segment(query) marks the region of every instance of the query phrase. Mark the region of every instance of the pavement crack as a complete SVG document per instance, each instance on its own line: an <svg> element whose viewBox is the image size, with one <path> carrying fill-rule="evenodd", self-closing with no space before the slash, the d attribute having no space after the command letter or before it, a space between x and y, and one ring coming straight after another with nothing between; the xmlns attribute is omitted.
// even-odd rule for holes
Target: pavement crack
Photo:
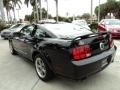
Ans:
<svg viewBox="0 0 120 90"><path fill-rule="evenodd" d="M39 81L39 78L32 87L31 90L33 90L35 86L36 86Z"/></svg>

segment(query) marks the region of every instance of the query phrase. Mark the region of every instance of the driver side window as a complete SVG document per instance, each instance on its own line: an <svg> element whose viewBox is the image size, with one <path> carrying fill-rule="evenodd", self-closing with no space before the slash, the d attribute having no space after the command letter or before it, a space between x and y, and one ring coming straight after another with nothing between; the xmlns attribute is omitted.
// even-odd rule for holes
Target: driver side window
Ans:
<svg viewBox="0 0 120 90"><path fill-rule="evenodd" d="M20 31L21 35L21 38L28 37L26 36L31 36L34 29L34 26L29 25L25 27Z"/></svg>

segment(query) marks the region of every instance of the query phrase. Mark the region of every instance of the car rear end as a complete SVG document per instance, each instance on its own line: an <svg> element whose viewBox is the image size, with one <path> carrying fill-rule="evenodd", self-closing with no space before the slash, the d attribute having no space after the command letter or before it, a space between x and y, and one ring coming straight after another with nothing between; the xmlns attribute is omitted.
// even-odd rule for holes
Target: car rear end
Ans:
<svg viewBox="0 0 120 90"><path fill-rule="evenodd" d="M113 43L113 41L110 34L105 32L103 33L93 34L84 36L82 37L78 37L74 39L72 45L72 49L70 50L71 54L71 65L72 63L74 70L73 68L74 72L72 78L75 79L80 79L86 77L87 77L92 74L96 73L102 70L108 66L111 62L113 62L115 54L116 48Z"/></svg>
<svg viewBox="0 0 120 90"><path fill-rule="evenodd" d="M47 41L48 42L45 48L46 51L49 59L52 65L53 69L52 69L55 73L68 78L77 79L75 80L80 79L86 77L94 73L96 73L102 70L110 64L114 59L116 48L114 45L111 34L107 32L95 33L94 33L87 29L73 24L56 24L52 25L43 25L47 28L56 36L58 37L56 38L52 38Z"/></svg>

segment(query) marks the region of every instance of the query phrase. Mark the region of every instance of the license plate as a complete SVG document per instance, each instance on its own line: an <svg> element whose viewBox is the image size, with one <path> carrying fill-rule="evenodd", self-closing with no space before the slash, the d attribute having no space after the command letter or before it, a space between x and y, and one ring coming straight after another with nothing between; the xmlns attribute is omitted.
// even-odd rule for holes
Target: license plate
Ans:
<svg viewBox="0 0 120 90"><path fill-rule="evenodd" d="M103 67L107 65L108 64L107 59L106 59L102 61L102 63L101 67Z"/></svg>

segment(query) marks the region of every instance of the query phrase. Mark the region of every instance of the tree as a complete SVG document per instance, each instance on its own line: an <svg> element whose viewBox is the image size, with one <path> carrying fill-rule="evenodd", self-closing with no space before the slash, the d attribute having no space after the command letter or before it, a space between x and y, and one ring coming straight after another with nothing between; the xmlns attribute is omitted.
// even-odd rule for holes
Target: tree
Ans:
<svg viewBox="0 0 120 90"><path fill-rule="evenodd" d="M40 8L39 11L40 9L40 20L42 20L42 9L41 4L41 0L39 0L39 4Z"/></svg>
<svg viewBox="0 0 120 90"><path fill-rule="evenodd" d="M49 16L48 15L48 0L45 0L47 7L47 20Z"/></svg>
<svg viewBox="0 0 120 90"><path fill-rule="evenodd" d="M11 17L10 10L13 9L12 4L11 5L10 0L3 0L3 4L6 10L7 14L8 22L11 21L11 18L10 15Z"/></svg>
<svg viewBox="0 0 120 90"><path fill-rule="evenodd" d="M32 15L25 15L25 19L23 20L27 21L30 21L31 23L34 19L34 9L31 14ZM42 8L42 15L43 19L46 18L47 14L47 10L46 12L45 8ZM41 8L38 8L38 12L39 16L41 12L40 9ZM49 14L48 13L48 18L52 18L53 17ZM36 17L36 12L35 15Z"/></svg>
<svg viewBox="0 0 120 90"><path fill-rule="evenodd" d="M27 6L28 8L29 3L30 1L30 3L33 8L34 19L35 21L35 18L37 23L39 21L38 8L37 2L41 3L41 0L25 0L24 2ZM36 12L37 15L35 15Z"/></svg>
<svg viewBox="0 0 120 90"><path fill-rule="evenodd" d="M120 1L114 0L107 0L107 2L103 4L100 5L100 11L101 9L100 15L100 19L105 18L105 16L109 13L110 13L110 17L112 13L116 18L120 18ZM98 15L98 5L95 9L95 13L97 17Z"/></svg>
<svg viewBox="0 0 120 90"><path fill-rule="evenodd" d="M12 8L14 15L14 20L16 20L15 9L16 5L17 6L20 8L21 8L20 4L22 4L21 0L10 0L12 3L12 7L14 8Z"/></svg>
<svg viewBox="0 0 120 90"><path fill-rule="evenodd" d="M106 6L106 4L101 4L100 7L100 19L101 19L105 18L106 14L107 16L108 10ZM95 13L98 18L98 7L99 7L98 5L95 9Z"/></svg>
<svg viewBox="0 0 120 90"><path fill-rule="evenodd" d="M10 21L10 17L8 16L11 16L10 11L11 10L13 10L14 16L14 20L16 20L15 13L15 7L18 5L19 8L21 3L22 3L21 0L3 0L3 4L5 8L6 8L8 21Z"/></svg>
<svg viewBox="0 0 120 90"><path fill-rule="evenodd" d="M89 18L90 20L91 15L89 13L85 13L80 17L86 20L87 22Z"/></svg>

